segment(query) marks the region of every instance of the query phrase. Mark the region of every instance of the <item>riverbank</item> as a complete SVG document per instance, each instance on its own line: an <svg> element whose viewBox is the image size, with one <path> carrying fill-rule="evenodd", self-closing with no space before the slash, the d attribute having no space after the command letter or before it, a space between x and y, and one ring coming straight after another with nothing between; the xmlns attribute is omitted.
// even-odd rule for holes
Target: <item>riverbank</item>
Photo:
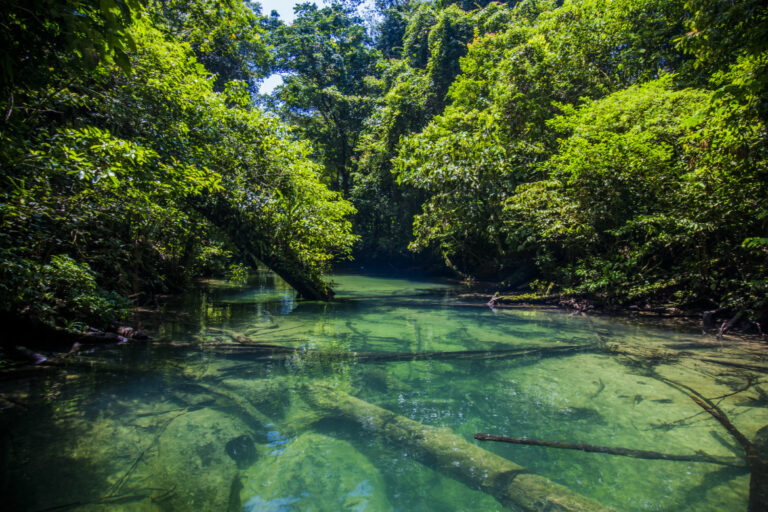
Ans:
<svg viewBox="0 0 768 512"><path fill-rule="evenodd" d="M583 295L520 293L510 292L498 293L478 292L458 293L457 298L478 304L483 304L493 308L518 307L549 307L566 310L572 313L615 316L633 319L642 319L672 321L680 325L684 325L694 330L699 330L704 334L712 334L720 338L727 334L734 336L749 336L765 339L767 334L763 327L765 319L751 319L741 311L736 311L730 308L705 309L700 307L683 307L645 302L630 304L621 304ZM482 284L483 288L488 289L488 284Z"/></svg>

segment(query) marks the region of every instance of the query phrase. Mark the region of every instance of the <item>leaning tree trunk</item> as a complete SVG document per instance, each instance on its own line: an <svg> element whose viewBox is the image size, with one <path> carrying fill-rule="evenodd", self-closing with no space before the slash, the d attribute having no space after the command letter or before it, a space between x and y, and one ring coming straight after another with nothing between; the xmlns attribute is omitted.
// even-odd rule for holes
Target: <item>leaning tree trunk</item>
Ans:
<svg viewBox="0 0 768 512"><path fill-rule="evenodd" d="M392 443L400 445L404 444L413 449L422 460L430 464L437 470L474 488L479 489L493 496L506 506L527 511L576 512L607 512L613 510L591 499L578 494L541 476L530 473L527 469L471 443L445 429L427 426L325 386L313 385L304 388L304 396L311 405L329 413L355 422Z"/></svg>
<svg viewBox="0 0 768 512"><path fill-rule="evenodd" d="M252 258L251 264L256 267L260 261L282 278L299 293L302 298L313 300L330 300L333 296L333 292L325 281L306 268L294 251L285 247L275 247L270 241L270 237L259 224L255 222L242 212L231 206L222 196L201 195L189 199L193 208L226 234L235 245L248 257Z"/></svg>

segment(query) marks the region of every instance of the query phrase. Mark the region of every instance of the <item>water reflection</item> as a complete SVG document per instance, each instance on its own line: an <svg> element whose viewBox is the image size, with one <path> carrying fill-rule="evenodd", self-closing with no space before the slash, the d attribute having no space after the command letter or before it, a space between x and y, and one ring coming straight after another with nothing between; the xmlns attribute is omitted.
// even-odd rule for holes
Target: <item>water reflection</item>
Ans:
<svg viewBox="0 0 768 512"><path fill-rule="evenodd" d="M732 456L740 450L724 430L691 401L681 383L713 399L749 437L768 422L762 373L734 363L759 364L749 347L706 343L700 336L670 329L634 325L615 319L573 317L558 311L489 309L457 302L449 285L352 275L336 277L340 300L331 304L299 302L290 288L270 274L261 273L244 289L213 281L159 314L148 313L141 321L160 335L153 343L120 346L80 355L45 376L1 382L3 397L10 404L1 416L5 473L2 492L14 510L136 510L506 510L503 494L476 490L449 468L460 460L434 460L407 442L399 442L373 416L362 422L318 406L311 390L323 389L338 402L355 398L390 415L390 422L413 421L417 427L455 435L471 446L473 433L482 432L668 452ZM738 510L746 507L748 477L744 470L691 462L651 461L528 446L482 444L482 449L499 455L587 497L622 510ZM228 453L227 444L244 436L254 441L253 463L243 468ZM607 350L606 345L632 349L623 352ZM688 355L679 358L675 347L683 347Z"/></svg>

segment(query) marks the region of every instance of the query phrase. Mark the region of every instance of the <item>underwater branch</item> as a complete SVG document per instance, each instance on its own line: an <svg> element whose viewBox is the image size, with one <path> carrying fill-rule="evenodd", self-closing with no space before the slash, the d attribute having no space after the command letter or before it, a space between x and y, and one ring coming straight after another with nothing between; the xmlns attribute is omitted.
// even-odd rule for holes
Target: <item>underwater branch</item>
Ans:
<svg viewBox="0 0 768 512"><path fill-rule="evenodd" d="M686 455L669 454L652 451L592 445L582 442L574 443L558 441L537 440L537 439L502 436L480 433L475 433L474 438L481 441L492 441L563 449L578 450L586 452L601 453L612 455L624 456L641 459L678 461L707 463L746 468L747 464L743 459L736 457L720 457L702 453Z"/></svg>

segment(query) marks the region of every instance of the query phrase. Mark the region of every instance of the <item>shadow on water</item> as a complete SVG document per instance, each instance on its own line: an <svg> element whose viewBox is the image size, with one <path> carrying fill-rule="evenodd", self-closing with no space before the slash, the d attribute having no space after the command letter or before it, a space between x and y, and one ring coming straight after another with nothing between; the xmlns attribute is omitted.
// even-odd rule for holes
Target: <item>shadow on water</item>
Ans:
<svg viewBox="0 0 768 512"><path fill-rule="evenodd" d="M27 410L11 409L4 412L0 426L0 435L2 439L3 471L2 487L3 505L4 510L43 510L63 504L86 502L98 499L109 484L105 469L120 459L123 455L115 455L115 459L94 464L95 461L79 457L73 447L83 440L82 421L88 422L99 414L86 405L77 414L73 411L80 406L72 401L62 408L58 400L67 398L59 395L63 386L61 382L25 382L32 395L44 398L29 402ZM82 388L92 388L90 383Z"/></svg>
<svg viewBox="0 0 768 512"><path fill-rule="evenodd" d="M473 485L440 467L423 452L355 422L335 416L305 400L305 390L321 384L341 396L356 397L393 415L457 436L471 445L476 432L665 452L734 457L734 441L688 397L682 383L716 402L749 437L768 422L766 377L761 372L722 363L759 362L749 346L714 344L676 328L639 326L612 319L575 317L556 311L457 307L454 288L445 284L350 275L337 277L340 300L332 303L302 302L272 275L260 274L245 288L212 281L167 307L161 315L149 310L138 320L158 334L152 343L125 345L73 356L46 378L0 382L0 393L8 407L0 415L3 438L3 491L13 509L33 511L64 504L66 510L232 510L239 511L342 510L507 510L485 486ZM741 470L694 462L657 461L528 446L484 443L479 447L608 506L631 511L746 509L749 476Z"/></svg>

